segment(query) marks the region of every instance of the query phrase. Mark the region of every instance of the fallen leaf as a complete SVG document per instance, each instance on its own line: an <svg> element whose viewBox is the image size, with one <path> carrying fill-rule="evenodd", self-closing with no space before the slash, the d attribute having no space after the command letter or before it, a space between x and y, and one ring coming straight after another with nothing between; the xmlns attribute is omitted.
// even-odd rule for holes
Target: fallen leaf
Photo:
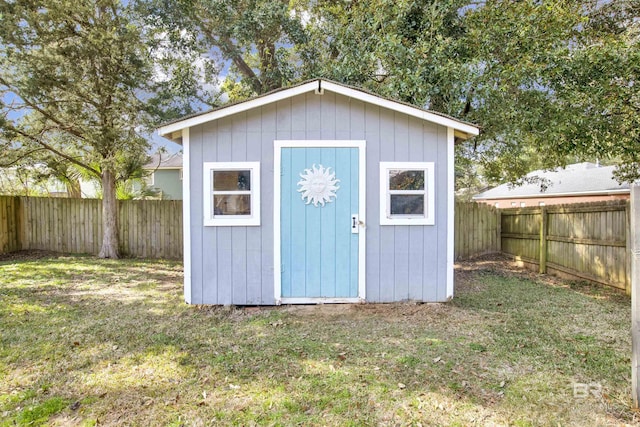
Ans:
<svg viewBox="0 0 640 427"><path fill-rule="evenodd" d="M398 387L401 389L405 389L406 387L406 385L402 383L398 383Z"/></svg>
<svg viewBox="0 0 640 427"><path fill-rule="evenodd" d="M433 363L437 363L440 362L441 358L442 357L437 357L433 359Z"/></svg>

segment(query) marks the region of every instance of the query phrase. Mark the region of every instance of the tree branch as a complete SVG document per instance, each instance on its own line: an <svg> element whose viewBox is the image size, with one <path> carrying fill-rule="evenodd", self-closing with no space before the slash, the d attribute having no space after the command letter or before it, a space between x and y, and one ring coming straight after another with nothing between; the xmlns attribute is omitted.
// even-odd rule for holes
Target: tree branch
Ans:
<svg viewBox="0 0 640 427"><path fill-rule="evenodd" d="M40 139L21 130L11 126L11 130L27 139L32 141L40 145L44 148L76 165L82 167L99 178L103 177L102 176L101 172L82 162L58 150L49 144L46 143Z"/></svg>
<svg viewBox="0 0 640 427"><path fill-rule="evenodd" d="M24 95L19 96L24 102L26 106L33 109L43 115L46 119L51 121L57 125L62 130L69 133L83 141L87 139L77 130L63 123L45 110L40 107L35 103L24 97ZM10 90L15 93L19 93L19 91L12 90L13 86L3 78L0 75L0 84L6 86Z"/></svg>
<svg viewBox="0 0 640 427"><path fill-rule="evenodd" d="M45 150L45 148L39 148L30 151L20 156L14 160L8 163L1 163L0 161L0 168L7 168L12 166L19 162L21 160L29 156L34 153Z"/></svg>

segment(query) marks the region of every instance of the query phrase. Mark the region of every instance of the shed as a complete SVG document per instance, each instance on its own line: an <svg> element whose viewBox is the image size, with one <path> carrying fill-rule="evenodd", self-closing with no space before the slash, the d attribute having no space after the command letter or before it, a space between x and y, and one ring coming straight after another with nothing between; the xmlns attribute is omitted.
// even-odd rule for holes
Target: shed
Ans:
<svg viewBox="0 0 640 427"><path fill-rule="evenodd" d="M159 129L159 134L183 145L184 267L184 293L187 304L260 305L355 302L445 301L453 296L454 140L479 134L478 126L325 79L317 79L169 123Z"/></svg>

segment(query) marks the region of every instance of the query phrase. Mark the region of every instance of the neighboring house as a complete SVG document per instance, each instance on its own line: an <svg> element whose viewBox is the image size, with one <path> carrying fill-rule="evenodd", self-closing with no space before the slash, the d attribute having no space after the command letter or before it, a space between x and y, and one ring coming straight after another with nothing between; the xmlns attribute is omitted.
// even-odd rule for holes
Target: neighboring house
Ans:
<svg viewBox="0 0 640 427"><path fill-rule="evenodd" d="M184 146L184 289L186 302L196 304L266 305L300 303L424 301L445 301L453 296L454 139L467 138L480 132L477 126L327 80L314 80L167 124L158 130L160 134Z"/></svg>
<svg viewBox="0 0 640 427"><path fill-rule="evenodd" d="M486 203L499 208L505 208L589 202L619 199L628 199L630 195L629 184L619 184L613 177L614 166L600 166L596 164L585 162L571 165L551 171L537 170L526 175L530 178L535 177L542 178L544 182L527 183L523 185L514 187L508 184L504 184L479 194L473 197L474 201Z"/></svg>
<svg viewBox="0 0 640 427"><path fill-rule="evenodd" d="M183 158L181 153L167 155L158 153L151 156L151 160L143 168L151 173L147 179L147 185L159 191L162 198L167 199L182 200L182 166Z"/></svg>
<svg viewBox="0 0 640 427"><path fill-rule="evenodd" d="M39 175L44 176L47 169L43 164L36 164L34 165L24 165L19 167L15 167L0 168L0 195L14 195L25 196L48 197L70 197L67 186L61 181L53 177L37 178Z"/></svg>

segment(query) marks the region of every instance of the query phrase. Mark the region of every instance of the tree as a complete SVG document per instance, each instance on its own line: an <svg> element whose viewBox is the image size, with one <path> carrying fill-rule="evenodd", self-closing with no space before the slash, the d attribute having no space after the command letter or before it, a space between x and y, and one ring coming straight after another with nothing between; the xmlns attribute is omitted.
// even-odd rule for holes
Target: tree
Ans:
<svg viewBox="0 0 640 427"><path fill-rule="evenodd" d="M116 183L130 158L139 156L146 151L148 144L137 132L145 118L144 88L146 83L153 80L153 70L141 26L133 20L130 5L123 5L117 0L97 0L81 2L66 0L51 0L43 7L41 2L27 0L0 4L0 89L1 93L0 142L2 149L10 156L9 161L20 161L45 150L59 161L77 166L100 180L102 185L103 240L99 257L118 258Z"/></svg>
<svg viewBox="0 0 640 427"><path fill-rule="evenodd" d="M370 89L374 92L481 124L483 132L459 150L469 168L480 168L489 182L515 182L532 169L558 167L576 159L614 158L621 162L619 178L629 180L638 172L638 54L638 3L629 1L605 2L594 0L579 2L560 0L510 2L502 0L470 1L453 0L424 2L375 0L371 2L313 2L309 49L315 51L305 57L316 58L313 68L319 75Z"/></svg>
<svg viewBox="0 0 640 427"><path fill-rule="evenodd" d="M239 0L231 2L224 0L149 0L139 8L142 14L147 16L147 25L155 29L188 56L193 57L195 52L200 53L199 64L207 64L209 71L225 69L224 88L233 100L267 92L282 87L300 76L299 67L304 61L296 55L296 47L306 43L306 34L292 4L285 0ZM183 63L181 75L176 74L177 81L193 83L193 75L202 71L193 66L189 69ZM217 99L202 100L206 104Z"/></svg>
<svg viewBox="0 0 640 427"><path fill-rule="evenodd" d="M374 0L369 2L316 0L277 1L241 0L230 2L219 0L147 0L148 25L161 29L170 38L217 63L218 73L227 73L219 87L233 102L308 78L323 77L368 89L376 93L480 124L483 132L457 150L468 170L459 171L469 179L480 170L486 183L516 182L533 169L555 168L571 161L598 160L619 161L618 176L624 181L640 175L638 157L638 29L639 3L630 0L606 1L529 0L516 2L501 0L431 0L420 2L409 0Z"/></svg>
<svg viewBox="0 0 640 427"><path fill-rule="evenodd" d="M638 137L630 128L637 129L638 117L632 113L634 94L639 93L633 87L638 78L638 38L632 44L628 35L638 30L632 16L638 16L638 4L631 2L601 2L593 0L584 2L551 1L539 2L516 2L488 1L467 14L470 47L476 54L475 67L479 69L474 90L476 96L468 117L483 125L483 134L472 142L477 148L476 152L489 178L502 182L514 182L531 169L550 169L576 160L617 159L619 163L620 180L632 180L632 169L638 175Z"/></svg>

